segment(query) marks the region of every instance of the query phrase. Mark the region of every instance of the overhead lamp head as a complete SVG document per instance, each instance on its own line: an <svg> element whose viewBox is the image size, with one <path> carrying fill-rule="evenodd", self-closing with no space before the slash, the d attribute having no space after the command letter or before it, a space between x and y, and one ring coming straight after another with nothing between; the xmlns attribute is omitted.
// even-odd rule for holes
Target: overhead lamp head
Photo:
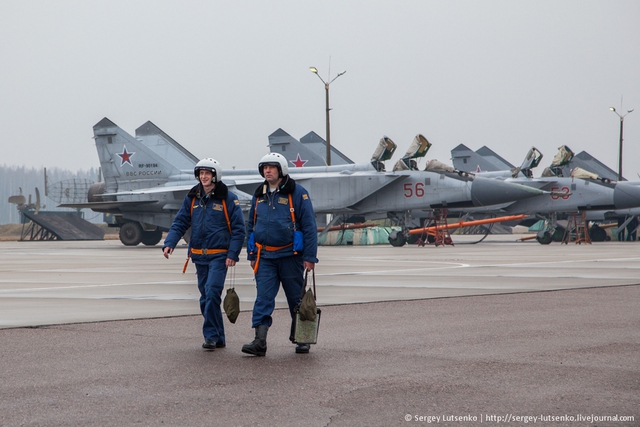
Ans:
<svg viewBox="0 0 640 427"><path fill-rule="evenodd" d="M614 112L616 112L616 109L614 107L610 107L610 110Z"/></svg>
<svg viewBox="0 0 640 427"><path fill-rule="evenodd" d="M309 67L310 71L316 74L318 73L318 71L316 67L310 67L310 69Z"/></svg>

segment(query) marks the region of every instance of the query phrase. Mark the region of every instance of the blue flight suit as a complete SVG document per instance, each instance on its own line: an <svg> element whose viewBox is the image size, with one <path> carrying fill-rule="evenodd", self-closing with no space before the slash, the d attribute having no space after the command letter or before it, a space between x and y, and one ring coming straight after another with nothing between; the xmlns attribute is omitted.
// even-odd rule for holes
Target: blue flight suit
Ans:
<svg viewBox="0 0 640 427"><path fill-rule="evenodd" d="M281 283L285 293L292 318L294 307L300 303L304 286L303 261L317 263L317 227L311 200L307 191L286 174L275 192L268 192L269 184L265 181L254 193L248 218L248 232L253 234L253 241L262 247L258 258L258 248L249 248L248 261L257 260L257 272L255 273L257 294L253 309L252 328L262 325L271 326L272 322L271 314L275 308L275 299ZM289 199L290 194L293 206L296 230L300 231L303 237L304 247L295 254L293 249L294 230Z"/></svg>
<svg viewBox="0 0 640 427"><path fill-rule="evenodd" d="M211 194L205 195L201 183L193 187L185 198L164 242L164 247L174 247L191 226L191 236L189 240L189 250L191 254L191 260L195 264L200 294L200 309L204 318L203 333L205 340L213 340L219 345L226 345L221 307L221 296L227 272L225 263L227 258L239 261L239 256L245 237L245 231L243 215L236 195L228 190L227 186L222 182L218 182ZM215 253L195 253L190 251L199 252L204 249ZM225 214L223 200L226 204L229 223Z"/></svg>

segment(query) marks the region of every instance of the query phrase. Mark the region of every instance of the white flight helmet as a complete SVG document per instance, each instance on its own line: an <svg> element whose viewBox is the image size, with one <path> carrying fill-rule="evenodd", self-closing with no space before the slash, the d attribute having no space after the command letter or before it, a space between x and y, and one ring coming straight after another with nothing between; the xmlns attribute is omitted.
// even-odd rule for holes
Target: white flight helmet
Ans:
<svg viewBox="0 0 640 427"><path fill-rule="evenodd" d="M288 166L286 158L282 155L278 153L269 153L263 157L260 161L258 165L259 172L263 178L264 177L263 168L266 165L275 166L278 168L281 178L288 174Z"/></svg>
<svg viewBox="0 0 640 427"><path fill-rule="evenodd" d="M212 182L216 183L220 181L222 177L222 170L221 166L219 162L212 158L204 158L198 162L194 168L194 174L197 180L199 180L199 174L200 170L207 170L213 173L213 177Z"/></svg>

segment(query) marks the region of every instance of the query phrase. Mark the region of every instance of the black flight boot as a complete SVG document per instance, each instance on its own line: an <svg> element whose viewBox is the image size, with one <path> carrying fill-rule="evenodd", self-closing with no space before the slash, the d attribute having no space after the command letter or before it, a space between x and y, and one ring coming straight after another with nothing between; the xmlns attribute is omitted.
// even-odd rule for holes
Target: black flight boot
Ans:
<svg viewBox="0 0 640 427"><path fill-rule="evenodd" d="M269 327L266 325L260 325L255 328L255 338L252 343L243 345L241 352L257 356L265 356L267 349L267 344L266 340Z"/></svg>
<svg viewBox="0 0 640 427"><path fill-rule="evenodd" d="M297 344L296 348L295 349L295 353L300 354L304 354L309 353L310 347L310 345L308 344Z"/></svg>
<svg viewBox="0 0 640 427"><path fill-rule="evenodd" d="M202 344L202 348L203 348L206 350L212 351L216 349L217 346L215 341L207 339L204 340L206 341Z"/></svg>

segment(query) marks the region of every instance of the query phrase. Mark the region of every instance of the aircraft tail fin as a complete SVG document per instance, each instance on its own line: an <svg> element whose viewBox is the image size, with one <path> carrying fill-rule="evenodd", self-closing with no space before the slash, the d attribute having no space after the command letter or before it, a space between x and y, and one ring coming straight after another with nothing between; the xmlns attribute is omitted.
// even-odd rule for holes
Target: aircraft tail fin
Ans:
<svg viewBox="0 0 640 427"><path fill-rule="evenodd" d="M281 154L286 158L289 163L290 167L326 166L326 141L314 132L310 132L301 138L299 141L280 128L268 137L270 151ZM353 164L354 162L338 150L332 144L331 149L331 165Z"/></svg>
<svg viewBox="0 0 640 427"><path fill-rule="evenodd" d="M142 140L145 146L153 150L163 158L168 159L177 167L182 170L191 170L199 160L199 159L171 137L150 121L148 121L135 130L136 139Z"/></svg>
<svg viewBox="0 0 640 427"><path fill-rule="evenodd" d="M140 138L135 138L105 117L93 127L95 143L99 158L107 193L153 187L165 184L170 179L193 179L193 161L186 150L179 155L180 150L174 144L179 145L150 122L148 122L140 128L142 134ZM154 150L145 144L152 143ZM143 131L146 124L147 133ZM182 176L190 173L190 176Z"/></svg>
<svg viewBox="0 0 640 427"><path fill-rule="evenodd" d="M270 152L280 153L286 158L289 163L290 167L319 166L326 166L325 159L293 137L285 131L280 128L268 136Z"/></svg>
<svg viewBox="0 0 640 427"><path fill-rule="evenodd" d="M463 144L459 144L458 146L451 150L451 157L454 168L461 171L472 172L480 170L483 172L494 172L508 170L512 170L514 166L489 148L484 146L474 152Z"/></svg>

